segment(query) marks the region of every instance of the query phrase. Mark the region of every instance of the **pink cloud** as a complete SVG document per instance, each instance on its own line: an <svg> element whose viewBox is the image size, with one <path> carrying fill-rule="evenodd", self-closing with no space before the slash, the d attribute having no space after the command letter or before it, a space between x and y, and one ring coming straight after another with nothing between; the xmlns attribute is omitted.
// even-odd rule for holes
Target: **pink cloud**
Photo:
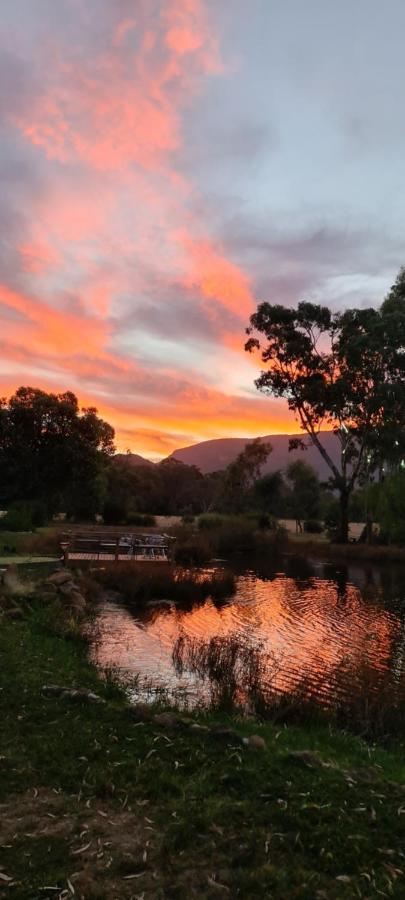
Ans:
<svg viewBox="0 0 405 900"><path fill-rule="evenodd" d="M23 382L29 366L44 386L74 387L85 402L95 402L114 425L126 433L143 434L143 452L158 452L157 432L166 446L180 433L196 439L217 434L267 431L267 412L259 402L231 396L224 381L219 391L207 386L195 367L184 379L174 361L163 360L152 370L143 362L145 332L136 327L139 301L147 303L153 280L157 319L177 290L188 304L193 304L214 330L219 352L224 344L243 353L243 325L254 304L253 290L249 275L229 257L211 232L209 221L190 212L202 204L191 178L180 169L174 153L183 146L182 120L184 111L203 88L205 80L219 75L222 70L215 31L203 0L160 0L155 4L140 0L134 17L117 16L113 4L110 25L90 53L84 44L70 45L55 40L37 48L37 72L31 102L12 112L10 120L27 146L35 147L47 176L42 192L33 202L27 235L17 246L20 267L11 285L0 286L0 309L9 313L1 335L3 360L21 368ZM180 351L187 336L186 324L179 318L176 332ZM132 342L119 345L130 320Z"/></svg>

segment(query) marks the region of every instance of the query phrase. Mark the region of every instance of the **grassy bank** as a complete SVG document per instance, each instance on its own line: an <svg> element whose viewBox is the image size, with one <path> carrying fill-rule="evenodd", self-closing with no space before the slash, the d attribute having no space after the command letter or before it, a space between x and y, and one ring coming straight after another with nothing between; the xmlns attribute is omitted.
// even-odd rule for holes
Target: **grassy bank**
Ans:
<svg viewBox="0 0 405 900"><path fill-rule="evenodd" d="M405 564L405 547L401 546L359 543L345 544L334 543L321 536L310 537L306 535L288 535L288 550L304 556L314 556L342 561L368 561L378 563L392 562Z"/></svg>
<svg viewBox="0 0 405 900"><path fill-rule="evenodd" d="M85 643L73 636L78 631L49 596L46 604L32 598L29 611L22 600L23 619L2 615L0 633L0 882L6 896L21 899L77 896L87 900L124 898L185 898L248 897L301 898L404 897L404 860L401 835L405 804L403 755L370 747L353 737L324 728L286 728L244 720L225 723L237 731L216 735L203 729L217 720L211 716L199 716L200 731L184 724L170 729L171 720L149 720L142 709L130 710L117 686L101 679L87 661ZM42 692L43 685L51 683L94 691L106 702L99 704ZM239 739L256 733L265 741L265 747L246 747Z"/></svg>

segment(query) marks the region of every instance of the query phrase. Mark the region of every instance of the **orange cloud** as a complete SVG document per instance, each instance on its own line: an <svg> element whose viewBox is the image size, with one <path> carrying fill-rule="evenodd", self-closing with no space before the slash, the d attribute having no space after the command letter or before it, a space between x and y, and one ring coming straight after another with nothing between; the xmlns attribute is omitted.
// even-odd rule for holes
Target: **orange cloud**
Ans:
<svg viewBox="0 0 405 900"><path fill-rule="evenodd" d="M204 297L210 300L216 301L245 320L255 305L249 278L244 271L225 256L220 247L216 248L209 240L193 240L183 233L179 232L177 236L179 242L185 250L187 260L186 264L187 270L183 277L183 283L188 288L198 288Z"/></svg>
<svg viewBox="0 0 405 900"><path fill-rule="evenodd" d="M9 323L7 329L9 338L26 346L34 346L36 351L40 351L52 356L65 355L79 355L83 347L87 355L95 357L110 358L103 350L108 334L107 324L102 320L68 313L58 310L39 300L11 290L5 285L0 285L0 304L23 315L23 320ZM122 365L122 360L118 361Z"/></svg>
<svg viewBox="0 0 405 900"><path fill-rule="evenodd" d="M183 113L200 91L205 79L221 73L217 38L202 0L138 0L135 17L119 17L113 4L108 28L88 54L85 46L54 41L37 49L41 77L36 80L31 102L11 113L11 122L27 144L35 146L48 177L40 194L34 198L27 232L17 245L20 267L11 286L0 286L0 309L8 312L1 334L3 358L20 376L4 379L15 387L27 382L27 370L36 373L29 380L45 387L76 390L84 403L95 403L118 430L119 440L128 445L128 435L133 435L134 448L146 453L162 453L162 446L174 448L180 443L229 434L256 434L297 427L277 406L265 406L260 400L234 396L226 374L224 345L243 354L243 326L254 305L252 280L215 239L203 214L199 219L191 210L203 205L191 178L182 172L174 152L183 148ZM178 290L184 300L182 311L195 302L197 323L209 324L199 341L200 369L192 359L187 377L172 359L159 359L151 333L151 356L147 355L148 328L137 324L137 310L150 301L156 321ZM213 360L211 332L217 342L221 391L207 387L203 358L204 339ZM180 355L189 336L179 319L177 340ZM236 369L238 360L235 352L231 366Z"/></svg>

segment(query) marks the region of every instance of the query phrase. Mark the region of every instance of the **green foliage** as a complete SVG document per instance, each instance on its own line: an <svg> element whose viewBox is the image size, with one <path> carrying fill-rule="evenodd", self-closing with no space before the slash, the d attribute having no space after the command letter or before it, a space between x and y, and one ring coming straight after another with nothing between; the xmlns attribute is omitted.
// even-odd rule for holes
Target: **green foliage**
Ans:
<svg viewBox="0 0 405 900"><path fill-rule="evenodd" d="M130 512L126 518L126 524L131 525L143 527L152 527L156 526L156 519L154 515L140 513Z"/></svg>
<svg viewBox="0 0 405 900"><path fill-rule="evenodd" d="M285 531L279 527L276 521L266 517L264 521L260 514L254 514L243 516L231 516L210 514L199 518L199 524L203 520L198 533L190 534L190 530L182 528L173 531L177 538L174 550L176 561L182 564L200 564L214 558L224 558L231 557L236 554L253 553L262 553L276 555L284 548L286 541Z"/></svg>
<svg viewBox="0 0 405 900"><path fill-rule="evenodd" d="M284 398L330 469L333 487L340 494L340 539L346 543L348 538L348 500L357 482L369 480L370 473L387 459L392 463L405 454L405 273L402 269L396 283L380 309L352 309L333 314L327 307L302 302L294 309L262 302L251 318L246 351L261 349L262 360L267 366L256 381L257 388L268 395ZM340 464L336 465L322 444L319 433L322 428L332 428L340 441L341 455ZM262 349L257 334L265 336Z"/></svg>
<svg viewBox="0 0 405 900"><path fill-rule="evenodd" d="M0 405L0 465L5 502L43 503L48 514L62 509L70 514L83 514L84 509L92 514L100 508L103 489L103 468L114 450L113 440L114 432L110 425L99 418L94 408L79 409L77 398L70 392L55 394L28 387L20 387L8 401L2 401Z"/></svg>
<svg viewBox="0 0 405 900"><path fill-rule="evenodd" d="M33 531L33 525L31 509L27 506L16 506L12 505L5 516L0 519L0 531L21 532Z"/></svg>
<svg viewBox="0 0 405 900"><path fill-rule="evenodd" d="M239 513L246 509L249 502L251 489L260 476L262 468L272 450L271 444L262 444L260 437L246 444L245 448L227 468L225 472L221 492L216 503L217 508L224 512Z"/></svg>
<svg viewBox="0 0 405 900"><path fill-rule="evenodd" d="M379 517L381 536L387 543L401 544L405 543L405 472L402 471L386 479L380 491L379 502Z"/></svg>
<svg viewBox="0 0 405 900"><path fill-rule="evenodd" d="M217 513L205 513L207 514L200 515L198 519L198 526L199 530L203 531L216 529L222 526L227 519L226 515L222 515Z"/></svg>
<svg viewBox="0 0 405 900"><path fill-rule="evenodd" d="M304 522L304 532L311 534L321 534L324 530L323 523L316 519L310 519L305 521Z"/></svg>
<svg viewBox="0 0 405 900"><path fill-rule="evenodd" d="M151 510L158 515L182 515L192 516L201 512L208 508L217 489L217 477L209 475L205 476L194 466L188 466L177 460L170 458L154 466L134 465L129 455L128 458L113 459L107 473L107 485L105 501L107 516L103 513L105 521L112 521L112 515L115 523L126 522L133 513L149 514Z"/></svg>
<svg viewBox="0 0 405 900"><path fill-rule="evenodd" d="M39 501L30 502L16 501L10 505L6 516L0 518L0 531L23 532L31 531L45 524L47 517L46 506Z"/></svg>
<svg viewBox="0 0 405 900"><path fill-rule="evenodd" d="M290 484L291 492L289 499L290 508L293 516L296 520L309 519L315 519L319 516L320 500L320 484L315 470L307 463L301 460L297 460L288 464L286 475L287 480Z"/></svg>
<svg viewBox="0 0 405 900"><path fill-rule="evenodd" d="M253 489L253 501L256 507L264 513L275 515L282 515L284 511L286 488L281 471L274 471L263 476L256 480Z"/></svg>

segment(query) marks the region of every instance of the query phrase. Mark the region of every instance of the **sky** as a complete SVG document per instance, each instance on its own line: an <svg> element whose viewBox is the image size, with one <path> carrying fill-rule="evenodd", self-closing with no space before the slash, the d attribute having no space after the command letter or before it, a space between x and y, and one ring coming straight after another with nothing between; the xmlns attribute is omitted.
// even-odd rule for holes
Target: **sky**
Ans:
<svg viewBox="0 0 405 900"><path fill-rule="evenodd" d="M117 448L159 459L180 447L206 439L299 431L284 402L261 396L253 386L261 362L243 351L248 318L261 300L292 305L304 299L338 308L379 305L405 259L405 172L404 57L405 5L402 0L282 0L2 0L0 19L0 394L7 397L21 384L54 391L74 390L83 406L93 405L115 427Z"/></svg>

